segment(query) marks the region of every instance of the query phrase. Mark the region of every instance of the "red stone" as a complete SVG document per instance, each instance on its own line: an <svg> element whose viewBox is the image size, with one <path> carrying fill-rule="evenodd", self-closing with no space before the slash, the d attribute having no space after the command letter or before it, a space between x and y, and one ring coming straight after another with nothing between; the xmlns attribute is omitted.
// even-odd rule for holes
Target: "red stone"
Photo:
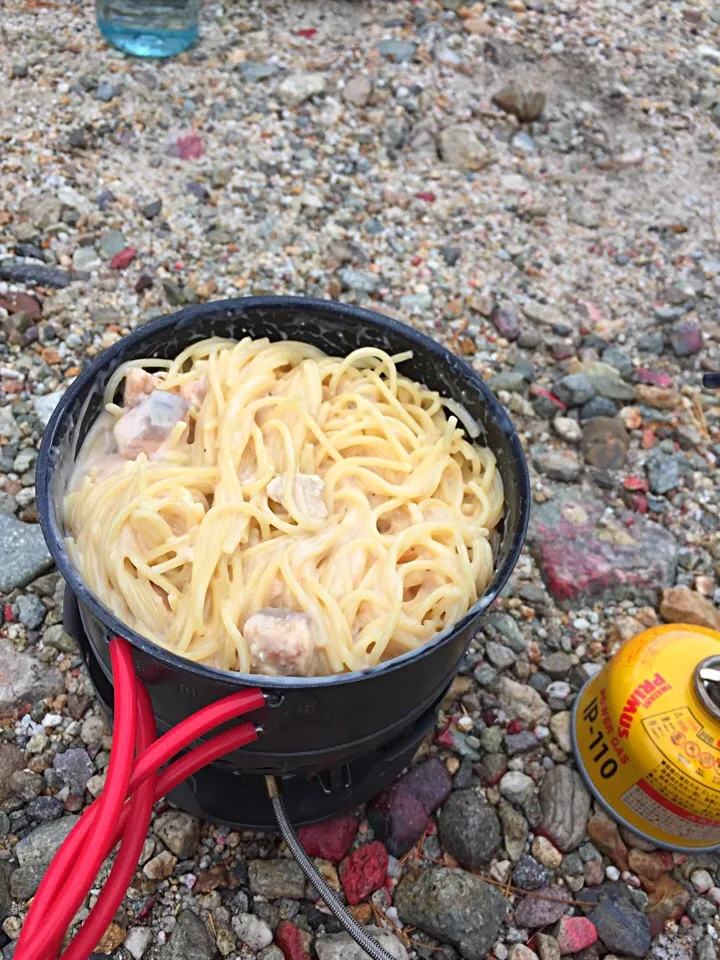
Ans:
<svg viewBox="0 0 720 960"><path fill-rule="evenodd" d="M598 939L597 929L587 917L563 917L559 922L556 937L561 955L575 954L593 945Z"/></svg>
<svg viewBox="0 0 720 960"><path fill-rule="evenodd" d="M340 878L346 898L349 904L354 905L364 901L376 890L383 886L387 875L388 859L388 853L384 845L378 840L358 848L345 860L340 873Z"/></svg>
<svg viewBox="0 0 720 960"><path fill-rule="evenodd" d="M416 192L415 197L420 200L431 203L435 201L436 197L435 193L427 191Z"/></svg>
<svg viewBox="0 0 720 960"><path fill-rule="evenodd" d="M275 936L275 942L282 952L286 960L310 960L310 954L306 942L307 935L300 930L290 921L281 921L277 928Z"/></svg>
<svg viewBox="0 0 720 960"><path fill-rule="evenodd" d="M194 132L190 133L177 138L176 145L177 156L182 159L199 159L204 153L204 145L202 139Z"/></svg>
<svg viewBox="0 0 720 960"><path fill-rule="evenodd" d="M25 293L7 293L0 296L0 308L5 309L9 314L24 313L34 320L39 318L42 314L42 309L40 303L33 297Z"/></svg>
<svg viewBox="0 0 720 960"><path fill-rule="evenodd" d="M631 499L631 503L632 509L641 514L647 514L649 511L649 507L648 502L645 496L641 494L635 494Z"/></svg>
<svg viewBox="0 0 720 960"><path fill-rule="evenodd" d="M4 605L4 618L5 622L14 622L14 614L13 605L9 603Z"/></svg>
<svg viewBox="0 0 720 960"><path fill-rule="evenodd" d="M629 476L623 481L623 485L626 490L647 492L649 489L649 481L645 478L641 478L634 476Z"/></svg>
<svg viewBox="0 0 720 960"><path fill-rule="evenodd" d="M377 838L383 841L391 854L399 858L421 837L427 826L429 814L443 804L452 790L452 781L443 763L436 757L412 768L386 791L374 799L368 807L367 816Z"/></svg>
<svg viewBox="0 0 720 960"><path fill-rule="evenodd" d="M316 28L303 28L296 31L296 35L304 38L309 39L313 38L318 32Z"/></svg>
<svg viewBox="0 0 720 960"><path fill-rule="evenodd" d="M514 719L508 724L507 729L507 734L516 734L524 730L523 722L518 719Z"/></svg>
<svg viewBox="0 0 720 960"><path fill-rule="evenodd" d="M537 384L531 384L528 392L531 397L542 397L548 400L556 406L561 412L565 412L567 409L567 405L550 391L543 387Z"/></svg>
<svg viewBox="0 0 720 960"><path fill-rule="evenodd" d="M603 521L606 505L601 501L562 490L553 500L534 506L528 541L549 590L557 601L573 604L598 600L619 601L630 597L654 603L658 590L674 582L678 546L675 539L669 531L636 513L633 527L628 528L623 515L617 512L611 519Z"/></svg>
<svg viewBox="0 0 720 960"><path fill-rule="evenodd" d="M307 827L301 828L298 832L300 843L309 855L322 858L336 864L340 863L352 845L358 830L358 820L354 816L348 815L335 818Z"/></svg>
<svg viewBox="0 0 720 960"><path fill-rule="evenodd" d="M130 247L128 247L113 256L110 262L110 268L116 270L121 270L127 268L137 256L137 249Z"/></svg>
<svg viewBox="0 0 720 960"><path fill-rule="evenodd" d="M673 380L671 376L665 373L659 371L655 371L645 368L637 368L634 373L634 380L638 383L648 384L663 388L670 388L673 384Z"/></svg>

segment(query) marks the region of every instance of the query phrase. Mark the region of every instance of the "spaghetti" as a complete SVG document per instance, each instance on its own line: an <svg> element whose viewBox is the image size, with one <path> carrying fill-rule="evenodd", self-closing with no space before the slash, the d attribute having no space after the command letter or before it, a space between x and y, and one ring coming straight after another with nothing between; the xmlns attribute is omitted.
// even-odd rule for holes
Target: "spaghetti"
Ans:
<svg viewBox="0 0 720 960"><path fill-rule="evenodd" d="M181 656L222 669L288 675L314 675L360 670L418 647L460 619L484 592L493 574L493 532L503 516L504 495L493 452L468 441L457 417L473 435L475 425L436 393L399 375L397 365L411 354L392 356L370 346L343 358L330 357L308 343L247 340L210 339L193 344L174 360L135 360L120 367L106 386L106 406L83 444L65 502L66 543L73 562L99 600L132 629ZM123 406L115 401L124 382Z"/></svg>

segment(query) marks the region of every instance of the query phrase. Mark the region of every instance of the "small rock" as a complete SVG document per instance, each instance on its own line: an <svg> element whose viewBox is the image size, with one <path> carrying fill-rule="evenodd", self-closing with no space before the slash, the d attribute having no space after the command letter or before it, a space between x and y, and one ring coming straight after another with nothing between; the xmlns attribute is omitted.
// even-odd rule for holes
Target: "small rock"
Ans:
<svg viewBox="0 0 720 960"><path fill-rule="evenodd" d="M517 340L521 332L519 320L516 312L511 306L497 306L493 308L490 319L498 333L507 340L511 342Z"/></svg>
<svg viewBox="0 0 720 960"><path fill-rule="evenodd" d="M77 816L66 816L58 820L43 824L21 839L16 846L14 852L21 866L36 864L47 865L60 847L78 820Z"/></svg>
<svg viewBox="0 0 720 960"><path fill-rule="evenodd" d="M157 817L154 824L154 831L162 840L171 852L181 860L186 860L194 857L200 838L200 823L197 819L182 811L170 810Z"/></svg>
<svg viewBox="0 0 720 960"><path fill-rule="evenodd" d="M598 850L610 857L618 868L623 872L629 870L627 848L620 835L617 824L603 813L597 812L589 819L587 827L589 837Z"/></svg>
<svg viewBox="0 0 720 960"><path fill-rule="evenodd" d="M499 849L501 842L500 824L497 813L472 790L453 792L442 808L438 824L441 843L446 850L464 867L469 870L477 870L488 863Z"/></svg>
<svg viewBox="0 0 720 960"><path fill-rule="evenodd" d="M658 495L663 495L679 487L681 480L680 461L674 456L660 453L647 460L646 469L651 493Z"/></svg>
<svg viewBox="0 0 720 960"><path fill-rule="evenodd" d="M124 948L128 951L134 960L142 960L152 941L153 937L152 930L146 927L136 927L130 929L127 934L124 944Z"/></svg>
<svg viewBox="0 0 720 960"><path fill-rule="evenodd" d="M300 867L295 861L284 858L269 860L254 860L249 863L248 868L249 885L252 892L264 896L269 900L273 900L283 897L298 900L304 899L305 883L305 877Z"/></svg>
<svg viewBox="0 0 720 960"><path fill-rule="evenodd" d="M39 597L33 594L19 596L16 601L16 606L19 620L28 630L37 630L42 624L47 614L47 609L42 602Z"/></svg>
<svg viewBox="0 0 720 960"><path fill-rule="evenodd" d="M539 119L545 107L546 101L546 94L542 91L522 88L512 81L493 96L493 103L506 113L515 116L522 122L533 122Z"/></svg>
<svg viewBox="0 0 720 960"><path fill-rule="evenodd" d="M559 920L567 910L571 896L568 890L564 887L554 886L556 887L544 887L537 890L537 896L526 896L515 909L515 922L517 926L533 929L547 926Z"/></svg>
<svg viewBox="0 0 720 960"><path fill-rule="evenodd" d="M452 782L445 766L437 757L414 766L387 790L373 800L367 811L367 817L377 839L381 839L392 856L402 857L421 836L427 824L428 816L446 801L452 790Z"/></svg>
<svg viewBox="0 0 720 960"><path fill-rule="evenodd" d="M52 393L43 395L33 395L32 400L33 406L36 414L43 426L47 426L54 410L62 398L64 391L56 391ZM39 533L39 528L33 525L21 525L26 527ZM0 591L7 592L10 588L5 588L0 580ZM2 544L3 529L0 524L0 544ZM52 563L49 553L45 552L48 558L49 563ZM33 579L40 574L36 574L30 579ZM15 584L15 586L22 586L25 584ZM44 538L42 542L44 546Z"/></svg>
<svg viewBox="0 0 720 960"><path fill-rule="evenodd" d="M104 717L98 714L94 714L89 717L83 722L80 733L81 740L88 746L100 746L104 738L108 733L108 729Z"/></svg>
<svg viewBox="0 0 720 960"><path fill-rule="evenodd" d="M583 422L591 420L598 417L611 418L615 417L618 411L616 403L609 399L599 396L595 396L582 405L580 409L580 421Z"/></svg>
<svg viewBox="0 0 720 960"><path fill-rule="evenodd" d="M587 917L562 917L556 932L556 937L561 956L578 953L594 944L598 938L598 933L592 922Z"/></svg>
<svg viewBox="0 0 720 960"><path fill-rule="evenodd" d="M466 960L482 960L495 942L506 912L505 900L498 890L477 877L463 871L444 868L414 869L402 879L395 892L395 906L401 921L419 928L431 936L456 947Z"/></svg>
<svg viewBox="0 0 720 960"><path fill-rule="evenodd" d="M258 82L269 78L276 75L279 71L279 67L275 64L271 62L263 62L243 61L236 68L246 82Z"/></svg>
<svg viewBox="0 0 720 960"><path fill-rule="evenodd" d="M503 801L498 806L498 812L502 828L505 848L511 861L516 862L522 857L528 834L528 824L524 817L509 803Z"/></svg>
<svg viewBox="0 0 720 960"><path fill-rule="evenodd" d="M106 259L110 260L116 255L126 249L127 244L124 236L122 232L118 230L112 230L105 233L101 238L99 244L100 250Z"/></svg>
<svg viewBox="0 0 720 960"><path fill-rule="evenodd" d="M720 612L710 600L684 586L667 588L663 590L660 608L660 614L667 623L682 623L695 625L720 631Z"/></svg>
<svg viewBox="0 0 720 960"><path fill-rule="evenodd" d="M464 124L456 124L441 131L439 140L440 152L444 161L459 170L472 171L479 171L490 162L490 156L487 149L478 138L471 126Z"/></svg>
<svg viewBox="0 0 720 960"><path fill-rule="evenodd" d="M11 778L18 772L23 770L25 763L24 752L14 744L8 743L0 743L0 804L14 794Z"/></svg>
<svg viewBox="0 0 720 960"><path fill-rule="evenodd" d="M602 599L618 601L630 597L635 602L656 602L658 590L673 583L675 579L678 547L674 537L666 530L638 514L632 514L632 526L624 523L624 515L617 511L611 518L605 517L605 506L601 501L561 489L551 501L535 505L531 518L528 541L550 592L559 602L589 604Z"/></svg>
<svg viewBox="0 0 720 960"><path fill-rule="evenodd" d="M647 955L651 940L650 927L647 917L633 906L628 900L603 898L587 917L594 925L600 938L607 949L613 953L628 957L643 958Z"/></svg>
<svg viewBox="0 0 720 960"><path fill-rule="evenodd" d="M289 107L295 108L310 99L325 93L327 85L327 77L321 73L300 73L290 75L281 81L277 90L280 100Z"/></svg>
<svg viewBox="0 0 720 960"><path fill-rule="evenodd" d="M343 932L336 934L319 936L315 942L315 950L317 954L318 960L366 960L367 956L364 950L355 943L348 933ZM365 932L396 960L407 960L408 956L407 951L397 938L387 931L374 926L369 925L364 927Z"/></svg>
<svg viewBox="0 0 720 960"><path fill-rule="evenodd" d="M510 949L508 956L508 960L538 960L538 955L532 950L524 944L514 944Z"/></svg>
<svg viewBox="0 0 720 960"><path fill-rule="evenodd" d="M36 892L48 867L47 863L32 863L18 868L10 875L10 892L14 900L25 902L31 899Z"/></svg>
<svg viewBox="0 0 720 960"><path fill-rule="evenodd" d="M55 667L44 664L32 654L19 652L8 640L0 640L0 662L2 666L0 673L0 712L10 712L23 703L32 703L64 692L65 688L63 677ZM16 558L11 559L8 555L3 555L5 574ZM13 519L0 514L0 530L4 519ZM28 576L27 580L34 579Z"/></svg>
<svg viewBox="0 0 720 960"><path fill-rule="evenodd" d="M553 428L558 435L568 443L579 444L583 437L583 432L577 420L568 417L556 416L552 423Z"/></svg>
<svg viewBox="0 0 720 960"><path fill-rule="evenodd" d="M588 365L584 372L593 385L595 393L601 397L612 400L625 401L633 400L635 396L634 387L623 380L613 366L598 361Z"/></svg>
<svg viewBox="0 0 720 960"><path fill-rule="evenodd" d="M213 960L216 956L216 948L212 938L205 925L200 918L189 909L185 909L179 915L169 940L161 949L159 954L160 960Z"/></svg>
<svg viewBox="0 0 720 960"><path fill-rule="evenodd" d="M382 842L376 841L361 846L352 852L342 865L340 872L340 880L348 903L355 905L367 899L372 893L383 885L387 876L388 860L388 853Z"/></svg>
<svg viewBox="0 0 720 960"><path fill-rule="evenodd" d="M364 294L369 294L375 291L379 287L381 280L378 276L348 267L338 270L337 275L344 289L353 291Z"/></svg>
<svg viewBox="0 0 720 960"><path fill-rule="evenodd" d="M549 770L541 786L539 797L543 815L540 831L565 853L577 847L585 836L591 799L578 773L566 766L555 766Z"/></svg>
<svg viewBox="0 0 720 960"><path fill-rule="evenodd" d="M67 271L34 263L28 263L24 261L7 259L0 262L0 279L28 286L39 286L55 288L66 288L73 279Z"/></svg>
<svg viewBox="0 0 720 960"><path fill-rule="evenodd" d="M539 954L540 960L560 960L560 951L557 942L550 934L536 933L534 939L535 946Z"/></svg>
<svg viewBox="0 0 720 960"><path fill-rule="evenodd" d="M583 373L575 373L563 377L553 385L553 393L564 403L571 407L580 406L595 396L595 388L589 377Z"/></svg>
<svg viewBox="0 0 720 960"><path fill-rule="evenodd" d="M122 270L127 268L137 256L137 250L132 247L127 247L113 256L109 264L110 268L114 270Z"/></svg>
<svg viewBox="0 0 720 960"><path fill-rule="evenodd" d="M569 483L574 481L579 477L581 470L581 464L577 455L573 450L555 449L541 445L536 445L531 450L533 465L538 472L550 479Z"/></svg>
<svg viewBox="0 0 720 960"><path fill-rule="evenodd" d="M634 369L631 357L626 353L618 348L613 346L609 346L602 352L602 362L615 368L624 380L630 380L633 375Z"/></svg>
<svg viewBox="0 0 720 960"><path fill-rule="evenodd" d="M349 80L343 89L342 96L345 101L361 107L366 106L370 98L372 91L372 83L369 77L364 74L357 74Z"/></svg>
<svg viewBox="0 0 720 960"><path fill-rule="evenodd" d="M44 777L27 770L18 770L11 775L10 780L10 788L12 796L16 797L26 803L31 800L39 796L45 787L45 782Z"/></svg>
<svg viewBox="0 0 720 960"><path fill-rule="evenodd" d="M273 940L273 931L267 922L254 914L241 913L232 917L232 928L239 940L253 951L258 951L270 945Z"/></svg>
<svg viewBox="0 0 720 960"><path fill-rule="evenodd" d="M685 357L694 355L700 352L703 347L703 336L701 328L690 321L682 321L672 328L669 339L671 347L674 353L678 357Z"/></svg>
<svg viewBox="0 0 720 960"><path fill-rule="evenodd" d="M500 391L524 393L528 387L528 382L522 373L511 371L505 371L490 378L488 385L495 394Z"/></svg>
<svg viewBox="0 0 720 960"><path fill-rule="evenodd" d="M417 48L415 43L391 39L386 39L377 43L376 47L380 54L390 60L396 63L401 63L409 60L413 58Z"/></svg>
<svg viewBox="0 0 720 960"><path fill-rule="evenodd" d="M551 306L543 304L537 301L529 300L522 306L522 311L527 318L532 321L547 326L554 327L564 325L564 317L557 309Z"/></svg>
<svg viewBox="0 0 720 960"><path fill-rule="evenodd" d="M144 865L143 870L144 875L152 880L161 880L169 878L174 872L178 859L166 850L160 853L151 859Z"/></svg>
<svg viewBox="0 0 720 960"><path fill-rule="evenodd" d="M584 458L587 463L600 469L617 470L624 465L630 440L626 429L622 422L616 418L596 417L585 424L582 430L582 450Z"/></svg>
<svg viewBox="0 0 720 960"><path fill-rule="evenodd" d="M517 656L509 647L494 641L487 641L485 645L485 650L487 657L491 664L499 670L507 669L515 663Z"/></svg>
<svg viewBox="0 0 720 960"><path fill-rule="evenodd" d="M673 865L670 858L666 859L662 853L648 851L632 848L627 851L627 862L630 870L642 878L654 881L671 870Z"/></svg>
<svg viewBox="0 0 720 960"><path fill-rule="evenodd" d="M537 890L549 884L551 877L549 869L530 856L523 856L517 864L513 873L513 884L520 889L531 891Z"/></svg>
<svg viewBox="0 0 720 960"><path fill-rule="evenodd" d="M55 797L51 796L40 796L29 802L26 808L26 814L31 821L42 822L49 822L58 819L63 813L64 808L62 802Z"/></svg>
<svg viewBox="0 0 720 960"><path fill-rule="evenodd" d="M151 220L158 216L162 209L162 199L156 199L141 206L140 211L145 218Z"/></svg>
<svg viewBox="0 0 720 960"><path fill-rule="evenodd" d="M75 250L73 254L72 260L73 270L80 272L89 273L98 269L102 266L102 262L93 247L89 246L85 247L80 247Z"/></svg>
<svg viewBox="0 0 720 960"><path fill-rule="evenodd" d="M103 956L107 956L114 953L124 942L126 938L126 931L116 923L112 922L109 925L95 948L95 952Z"/></svg>
<svg viewBox="0 0 720 960"><path fill-rule="evenodd" d="M535 785L533 780L525 774L519 771L510 770L500 780L499 787L500 791L503 796L512 803L522 807L534 796L535 790Z"/></svg>
<svg viewBox="0 0 720 960"><path fill-rule="evenodd" d="M56 755L53 761L53 767L59 775L68 788L71 796L82 796L88 781L95 771L94 767L87 753L84 749L77 748L68 750L61 754Z"/></svg>
<svg viewBox="0 0 720 960"><path fill-rule="evenodd" d="M107 82L99 84L95 92L95 98L103 102L111 102L120 92L119 88Z"/></svg>
<svg viewBox="0 0 720 960"><path fill-rule="evenodd" d="M447 266L453 266L457 263L461 256L461 250L459 247L451 246L442 246L439 251Z"/></svg>
<svg viewBox="0 0 720 960"><path fill-rule="evenodd" d="M711 874L707 870L701 869L693 872L690 877L691 882L696 891L701 894L705 894L715 885Z"/></svg>
<svg viewBox="0 0 720 960"><path fill-rule="evenodd" d="M572 744L570 728L571 724L571 715L569 711L560 711L552 716L549 724L552 735L558 745L565 753L570 754L572 751Z"/></svg>
<svg viewBox="0 0 720 960"><path fill-rule="evenodd" d="M503 675L500 681L499 690L499 699L502 708L510 719L519 719L531 729L540 724L547 724L550 718L550 709L538 692L528 685L518 683Z"/></svg>
<svg viewBox="0 0 720 960"><path fill-rule="evenodd" d="M300 843L309 855L327 860L336 865L340 863L352 845L357 833L359 824L356 817L348 815L339 817L310 826L301 828L298 832Z"/></svg>

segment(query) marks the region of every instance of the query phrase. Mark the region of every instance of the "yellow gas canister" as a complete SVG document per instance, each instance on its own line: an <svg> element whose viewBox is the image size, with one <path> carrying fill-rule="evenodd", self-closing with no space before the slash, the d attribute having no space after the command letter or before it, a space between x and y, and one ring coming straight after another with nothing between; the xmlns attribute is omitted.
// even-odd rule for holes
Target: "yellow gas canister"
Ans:
<svg viewBox="0 0 720 960"><path fill-rule="evenodd" d="M646 839L675 850L709 850L720 846L720 633L693 625L675 624L650 629L631 638L581 690L573 707L572 734L576 760L593 795L616 820Z"/></svg>

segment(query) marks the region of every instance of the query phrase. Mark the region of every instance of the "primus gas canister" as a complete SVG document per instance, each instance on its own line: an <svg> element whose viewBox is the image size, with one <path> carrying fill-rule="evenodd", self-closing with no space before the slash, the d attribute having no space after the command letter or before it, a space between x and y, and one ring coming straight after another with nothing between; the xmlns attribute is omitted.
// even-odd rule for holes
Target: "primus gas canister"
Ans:
<svg viewBox="0 0 720 960"><path fill-rule="evenodd" d="M582 689L573 708L572 733L577 762L594 796L618 821L652 842L677 850L708 850L720 846L720 633L705 628L674 624L651 629L632 637Z"/></svg>

